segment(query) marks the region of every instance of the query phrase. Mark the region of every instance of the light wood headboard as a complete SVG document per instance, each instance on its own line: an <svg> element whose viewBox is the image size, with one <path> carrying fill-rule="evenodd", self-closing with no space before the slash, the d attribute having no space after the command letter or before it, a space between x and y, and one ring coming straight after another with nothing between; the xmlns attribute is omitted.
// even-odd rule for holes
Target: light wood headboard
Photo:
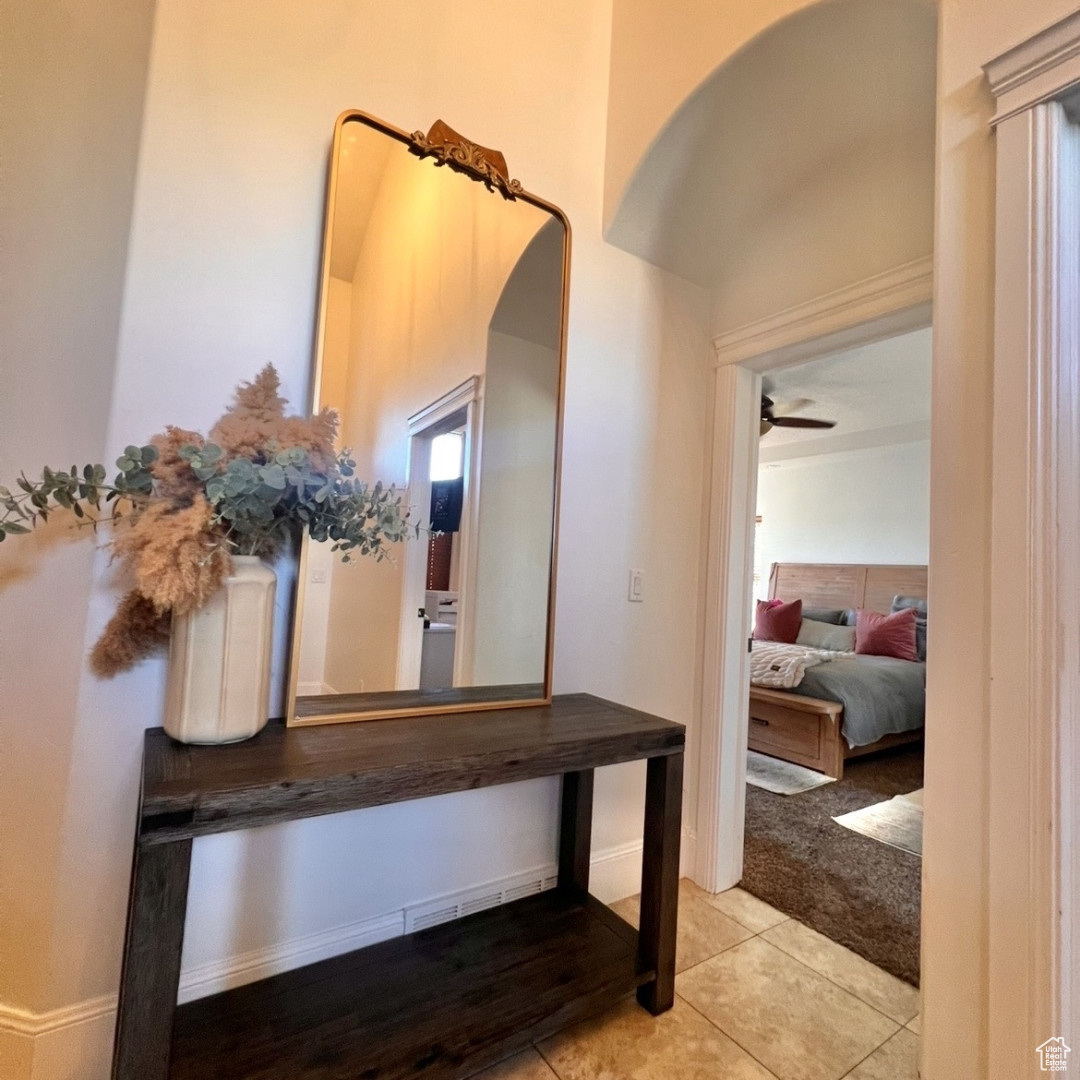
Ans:
<svg viewBox="0 0 1080 1080"><path fill-rule="evenodd" d="M927 566L856 564L816 564L774 563L770 575L769 597L787 600L802 599L804 606L834 609L861 608L884 613L889 613L894 595L902 595L927 598Z"/></svg>

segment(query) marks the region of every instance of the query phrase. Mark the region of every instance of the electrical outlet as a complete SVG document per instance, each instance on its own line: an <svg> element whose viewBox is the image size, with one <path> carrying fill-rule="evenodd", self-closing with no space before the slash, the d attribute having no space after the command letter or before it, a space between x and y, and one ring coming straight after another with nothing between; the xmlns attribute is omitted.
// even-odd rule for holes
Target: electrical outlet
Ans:
<svg viewBox="0 0 1080 1080"><path fill-rule="evenodd" d="M629 575L628 600L631 602L643 602L643 587L644 571L639 569L631 569Z"/></svg>

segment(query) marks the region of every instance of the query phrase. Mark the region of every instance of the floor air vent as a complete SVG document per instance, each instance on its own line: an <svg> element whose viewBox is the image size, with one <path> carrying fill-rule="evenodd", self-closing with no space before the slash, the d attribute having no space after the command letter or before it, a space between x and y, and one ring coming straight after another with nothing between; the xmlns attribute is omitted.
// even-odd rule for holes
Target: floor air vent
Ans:
<svg viewBox="0 0 1080 1080"><path fill-rule="evenodd" d="M410 907L405 909L405 933L424 929L554 888L557 882L556 873L545 869L513 877L503 882L481 886Z"/></svg>

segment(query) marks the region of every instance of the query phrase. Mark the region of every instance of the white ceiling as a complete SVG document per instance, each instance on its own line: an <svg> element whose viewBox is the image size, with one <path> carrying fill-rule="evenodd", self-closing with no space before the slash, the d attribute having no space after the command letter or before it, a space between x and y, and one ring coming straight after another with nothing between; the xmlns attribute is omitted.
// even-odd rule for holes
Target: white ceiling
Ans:
<svg viewBox="0 0 1080 1080"><path fill-rule="evenodd" d="M830 430L796 429L775 427L761 439L760 459L763 463L788 458L910 441L928 437L930 413L932 331L927 328L774 372L765 377L766 393L773 399L777 415L785 411L785 404L810 399L788 415L835 420L837 425Z"/></svg>

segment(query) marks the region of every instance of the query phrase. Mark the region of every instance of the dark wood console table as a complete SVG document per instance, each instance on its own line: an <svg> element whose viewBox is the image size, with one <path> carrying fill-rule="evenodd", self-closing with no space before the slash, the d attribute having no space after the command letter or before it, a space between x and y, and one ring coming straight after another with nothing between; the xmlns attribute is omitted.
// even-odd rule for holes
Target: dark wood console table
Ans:
<svg viewBox="0 0 1080 1080"><path fill-rule="evenodd" d="M684 727L586 695L557 697L551 706L290 729L275 723L249 742L219 747L182 747L156 728L147 732L112 1073L114 1080L246 1080L458 1078L505 1056L632 993L654 1015L673 1005ZM198 836L557 774L562 774L558 888L180 1006L177 999L192 840ZM588 894L594 768L648 758L640 933Z"/></svg>

